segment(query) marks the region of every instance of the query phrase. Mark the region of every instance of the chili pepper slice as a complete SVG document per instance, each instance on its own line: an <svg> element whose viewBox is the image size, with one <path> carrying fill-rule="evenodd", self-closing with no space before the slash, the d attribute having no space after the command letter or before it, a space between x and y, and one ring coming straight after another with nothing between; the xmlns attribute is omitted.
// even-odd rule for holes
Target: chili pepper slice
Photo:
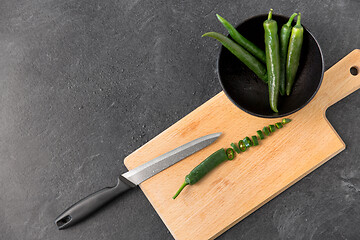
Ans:
<svg viewBox="0 0 360 240"><path fill-rule="evenodd" d="M228 31L230 35L237 43L248 51L266 65L266 57L265 52L258 47L253 43L240 34L229 22L218 14L216 14L216 15L218 19Z"/></svg>
<svg viewBox="0 0 360 240"><path fill-rule="evenodd" d="M301 50L303 42L303 34L304 30L300 23L301 19L301 13L299 13L297 18L297 22L296 24L292 29L291 35L290 37L287 56L286 71L286 94L289 96L291 92L295 79L299 64L300 60Z"/></svg>
<svg viewBox="0 0 360 240"><path fill-rule="evenodd" d="M251 141L249 137L245 137L243 140L244 143L247 148L251 147L252 145L253 147L253 142Z"/></svg>
<svg viewBox="0 0 360 240"><path fill-rule="evenodd" d="M240 140L238 145L239 145L240 150L243 152L244 152L247 150L247 146L246 148L244 141L243 143L243 140Z"/></svg>
<svg viewBox="0 0 360 240"><path fill-rule="evenodd" d="M284 125L280 122L276 123L275 122L275 126L279 129L281 129L283 126Z"/></svg>
<svg viewBox="0 0 360 240"><path fill-rule="evenodd" d="M224 149L222 148L212 154L197 166L185 177L185 181L184 182L176 193L173 197L174 200L180 193L184 188L185 186L194 184L197 182L209 172L217 166L228 159L228 157Z"/></svg>
<svg viewBox="0 0 360 240"><path fill-rule="evenodd" d="M240 153L240 149L239 148L236 144L232 143L230 144L234 150L238 153Z"/></svg>
<svg viewBox="0 0 360 240"><path fill-rule="evenodd" d="M264 126L263 131L266 136L269 136L270 134L270 132L268 128L266 126L265 128Z"/></svg>
<svg viewBox="0 0 360 240"><path fill-rule="evenodd" d="M274 125L269 125L269 129L272 134L273 131L274 133L276 129Z"/></svg>
<svg viewBox="0 0 360 240"><path fill-rule="evenodd" d="M279 37L280 43L280 77L279 92L281 95L285 95L286 77L286 72L285 74L286 66L286 59L288 50L289 40L291 32L292 27L291 25L297 13L293 13L286 24L283 25L280 31L280 39Z"/></svg>
<svg viewBox="0 0 360 240"><path fill-rule="evenodd" d="M226 151L228 161L229 160L233 160L235 156L235 153L233 149L232 148L228 148Z"/></svg>
<svg viewBox="0 0 360 240"><path fill-rule="evenodd" d="M252 137L253 146L255 146L259 145L257 137L255 135L253 136Z"/></svg>
<svg viewBox="0 0 360 240"><path fill-rule="evenodd" d="M268 20L264 21L263 25L265 33L265 44L266 60L268 79L269 99L270 107L274 112L278 112L277 106L278 104L279 89L280 77L280 57L279 48L278 29L277 22L272 19L272 15L273 9L270 9L268 16Z"/></svg>
<svg viewBox="0 0 360 240"><path fill-rule="evenodd" d="M291 119L285 118L283 120L282 118L282 123L285 124L291 122Z"/></svg>
<svg viewBox="0 0 360 240"><path fill-rule="evenodd" d="M211 37L217 40L226 48L233 54L251 70L263 81L267 84L267 71L265 66L258 60L246 50L230 39L223 35L219 33L213 32L209 32L204 34L203 33L202 37L206 36Z"/></svg>
<svg viewBox="0 0 360 240"><path fill-rule="evenodd" d="M257 131L257 132L260 139L264 139L265 138L263 132L260 130Z"/></svg>

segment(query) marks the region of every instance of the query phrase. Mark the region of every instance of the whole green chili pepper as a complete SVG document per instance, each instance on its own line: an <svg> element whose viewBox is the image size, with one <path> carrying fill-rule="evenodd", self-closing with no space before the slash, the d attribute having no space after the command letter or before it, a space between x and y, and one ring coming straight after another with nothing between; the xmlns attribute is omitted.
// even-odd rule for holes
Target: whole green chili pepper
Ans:
<svg viewBox="0 0 360 240"><path fill-rule="evenodd" d="M277 106L278 102L280 77L280 61L279 46L278 31L277 22L272 19L272 15L273 9L270 9L268 16L268 20L264 21L263 25L265 33L265 42L266 56L266 60L268 79L269 99L270 107L274 112L278 112Z"/></svg>
<svg viewBox="0 0 360 240"><path fill-rule="evenodd" d="M220 16L221 15L216 14L216 15L218 19L228 31L230 35L237 43L248 51L262 62L266 64L266 57L265 52L258 47L253 43L240 34L227 20Z"/></svg>
<svg viewBox="0 0 360 240"><path fill-rule="evenodd" d="M304 30L300 23L301 19L301 13L299 13L297 18L297 22L296 24L292 29L291 35L290 37L287 56L286 69L286 93L289 97L294 83L300 60L301 50L303 42L303 34Z"/></svg>
<svg viewBox="0 0 360 240"><path fill-rule="evenodd" d="M289 40L291 32L292 27L291 25L297 13L293 13L286 24L283 25L280 31L280 77L279 92L281 95L285 95L286 77L286 61L289 43Z"/></svg>
<svg viewBox="0 0 360 240"><path fill-rule="evenodd" d="M197 182L209 172L217 166L223 162L227 160L233 160L236 154L232 148L229 148L226 150L222 148L212 154L192 170L185 178L184 182L176 193L173 197L174 200L178 196L185 186L194 184ZM258 139L255 135L251 137L253 141L251 141L249 137L245 137L244 140L239 140L239 145L240 151L244 152L248 148L244 145L248 144L249 147L258 145ZM264 131L267 137L270 133L267 127L264 127ZM283 119L282 122L287 123L291 121L290 119ZM269 125L271 126L275 129L275 125ZM261 132L259 129L258 133Z"/></svg>
<svg viewBox="0 0 360 240"><path fill-rule="evenodd" d="M185 177L185 181L173 197L173 199L175 199L183 189L185 186L194 184L200 180L200 179L217 166L228 159L228 155L227 155L225 150L222 148L215 152L207 158L197 166Z"/></svg>
<svg viewBox="0 0 360 240"><path fill-rule="evenodd" d="M203 34L202 37L206 36L211 37L217 40L226 48L232 53L251 70L262 80L266 83L267 83L267 74L266 69L261 62L260 62L252 55L242 47L230 39L223 35L219 33L213 32L210 32Z"/></svg>

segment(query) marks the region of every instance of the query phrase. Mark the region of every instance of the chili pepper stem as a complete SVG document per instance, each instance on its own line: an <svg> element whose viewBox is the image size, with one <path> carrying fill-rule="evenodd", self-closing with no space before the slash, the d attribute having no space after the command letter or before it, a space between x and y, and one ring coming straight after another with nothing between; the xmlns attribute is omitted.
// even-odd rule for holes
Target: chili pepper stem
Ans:
<svg viewBox="0 0 360 240"><path fill-rule="evenodd" d="M268 20L271 20L272 18L273 9L270 9L268 16Z"/></svg>
<svg viewBox="0 0 360 240"><path fill-rule="evenodd" d="M297 13L293 13L286 24L289 28L290 27L294 19L298 14Z"/></svg>
<svg viewBox="0 0 360 240"><path fill-rule="evenodd" d="M297 19L297 23L296 24L297 26L301 26L301 13L299 13Z"/></svg>
<svg viewBox="0 0 360 240"><path fill-rule="evenodd" d="M184 188L184 187L188 185L189 183L184 182L176 193L172 198L175 199L180 193Z"/></svg>

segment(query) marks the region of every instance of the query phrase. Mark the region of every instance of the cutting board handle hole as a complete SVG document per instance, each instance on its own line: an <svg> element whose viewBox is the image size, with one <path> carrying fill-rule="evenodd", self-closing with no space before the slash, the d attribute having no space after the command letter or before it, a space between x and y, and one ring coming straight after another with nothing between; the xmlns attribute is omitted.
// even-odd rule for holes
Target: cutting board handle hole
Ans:
<svg viewBox="0 0 360 240"><path fill-rule="evenodd" d="M350 73L354 76L358 75L359 71L359 68L356 66L354 66L350 68Z"/></svg>

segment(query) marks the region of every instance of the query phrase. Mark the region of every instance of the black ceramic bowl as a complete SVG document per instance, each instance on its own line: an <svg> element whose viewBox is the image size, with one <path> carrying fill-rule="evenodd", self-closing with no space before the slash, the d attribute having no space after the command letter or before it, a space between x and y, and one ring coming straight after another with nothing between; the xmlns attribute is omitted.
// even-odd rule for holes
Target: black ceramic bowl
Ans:
<svg viewBox="0 0 360 240"><path fill-rule="evenodd" d="M324 65L322 52L319 45L313 35L304 27L304 38L299 66L295 82L290 96L280 96L278 106L279 113L274 113L271 109L269 105L268 87L249 69L239 60L226 49L222 45L218 61L218 72L221 85L228 98L238 107L248 113L259 117L270 118L282 117L293 113L304 107L316 94L321 84L324 71ZM258 15L247 20L237 26L237 30L246 38L264 50L264 37L263 22L267 19L267 15ZM281 26L287 22L289 17L277 15L273 15L273 19L277 21L278 25L278 31L280 32Z"/></svg>

